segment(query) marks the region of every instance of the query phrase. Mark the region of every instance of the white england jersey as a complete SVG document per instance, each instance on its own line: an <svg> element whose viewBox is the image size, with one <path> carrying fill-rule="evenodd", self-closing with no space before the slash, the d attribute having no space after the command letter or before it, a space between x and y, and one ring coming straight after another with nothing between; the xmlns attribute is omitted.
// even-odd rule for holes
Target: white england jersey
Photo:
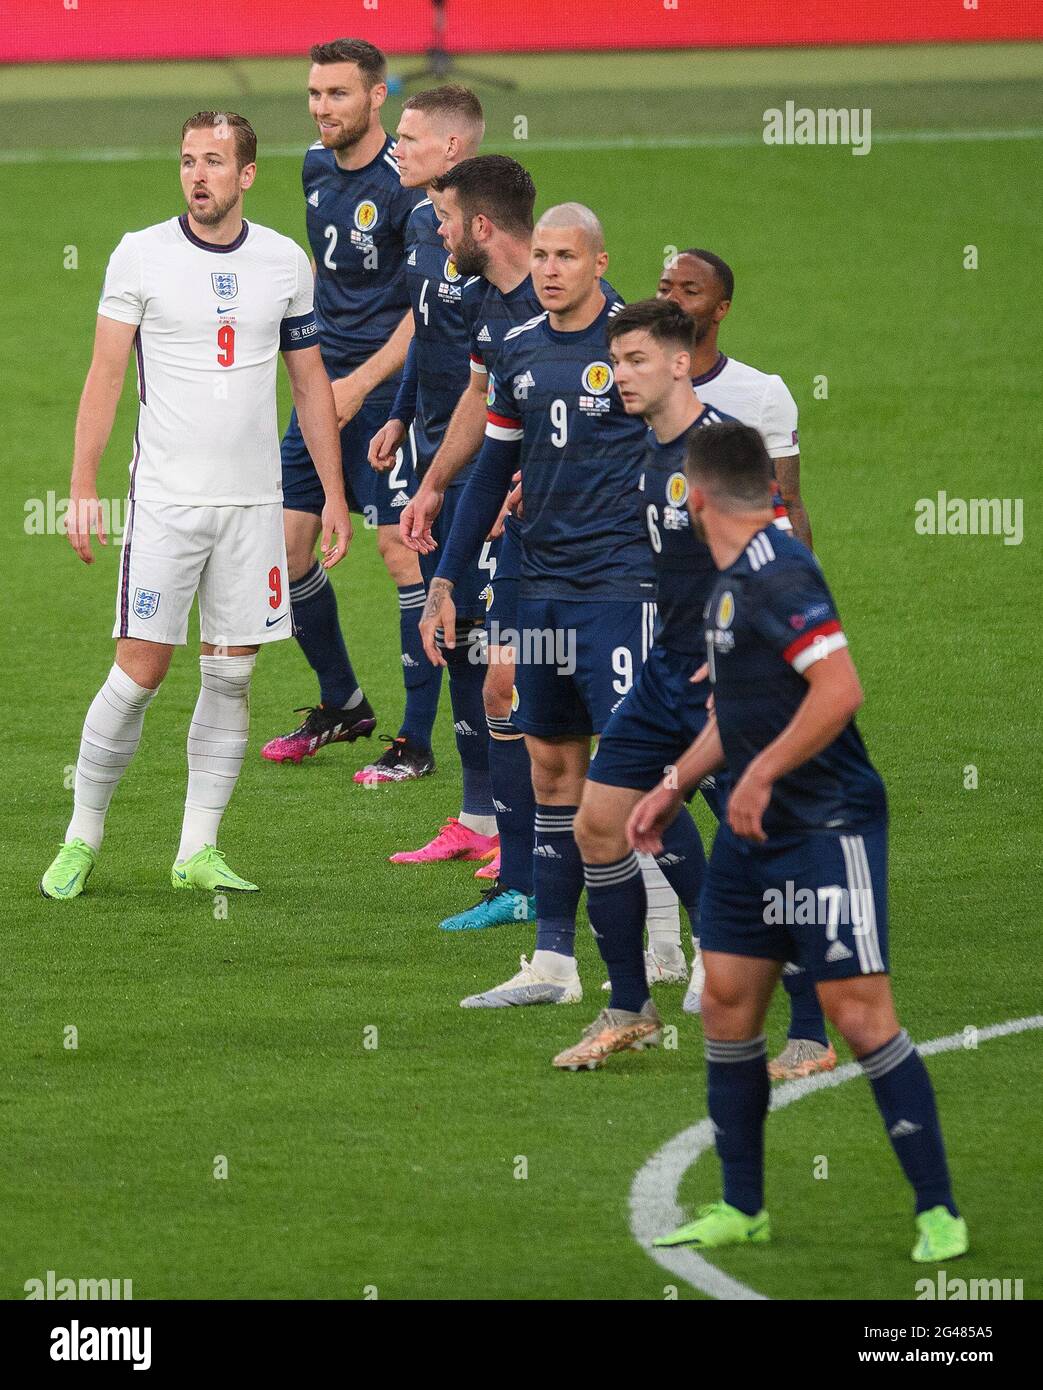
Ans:
<svg viewBox="0 0 1043 1390"><path fill-rule="evenodd" d="M772 458L790 457L799 454L798 433L798 411L794 399L779 375L771 375L721 354L713 368L702 376L693 378L693 386L700 401L758 430L762 435L767 451Z"/></svg>
<svg viewBox="0 0 1043 1390"><path fill-rule="evenodd" d="M205 506L270 504L281 500L281 474L276 395L277 353L310 346L318 341L313 310L313 277L307 256L294 241L268 228L244 221L241 235L227 246L211 245L194 236L184 215L124 236L110 259L98 313L138 328L135 339L139 393L139 414L131 466L130 497L146 501Z"/></svg>

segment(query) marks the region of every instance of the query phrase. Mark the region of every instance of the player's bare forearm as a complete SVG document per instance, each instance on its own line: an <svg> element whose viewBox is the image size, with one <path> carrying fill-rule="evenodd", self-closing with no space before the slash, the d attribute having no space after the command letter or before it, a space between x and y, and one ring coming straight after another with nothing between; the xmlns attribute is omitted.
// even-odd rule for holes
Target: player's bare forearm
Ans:
<svg viewBox="0 0 1043 1390"><path fill-rule="evenodd" d="M815 662L804 673L808 683L808 691L790 722L772 742L749 764L746 775L765 783L772 783L804 764L832 743L862 706L863 693L854 664L847 649L843 648Z"/></svg>
<svg viewBox="0 0 1043 1390"><path fill-rule="evenodd" d="M795 535L808 549L813 549L812 536L809 518L800 490L800 455L785 457L774 459L776 479Z"/></svg>
<svg viewBox="0 0 1043 1390"><path fill-rule="evenodd" d="M677 762L673 769L667 772L664 783L685 796L694 791L703 780L725 766L725 757L715 716L712 715L696 739Z"/></svg>
<svg viewBox="0 0 1043 1390"><path fill-rule="evenodd" d="M86 379L80 401L76 419L71 484L71 493L95 492L100 462L110 437L122 388L122 378L116 379L92 367Z"/></svg>
<svg viewBox="0 0 1043 1390"><path fill-rule="evenodd" d="M77 413L70 485L70 505L66 518L65 529L70 545L85 563L92 564L91 535L96 534L102 546L107 543L103 517L97 496L97 477L102 456L110 438L136 327L99 315L91 365L86 378Z"/></svg>
<svg viewBox="0 0 1043 1390"><path fill-rule="evenodd" d="M472 381L460 398L449 421L442 443L425 476L424 485L435 491L444 492L451 482L475 457L482 445L486 421L486 394L485 377L472 372Z"/></svg>
<svg viewBox="0 0 1043 1390"><path fill-rule="evenodd" d="M71 494L94 493L101 459L110 437L136 331L135 326L98 316L92 360L85 381L76 418L71 485Z"/></svg>
<svg viewBox="0 0 1043 1390"><path fill-rule="evenodd" d="M344 501L343 470L336 411L331 387L317 345L285 353L284 358L303 439L313 462L328 501Z"/></svg>

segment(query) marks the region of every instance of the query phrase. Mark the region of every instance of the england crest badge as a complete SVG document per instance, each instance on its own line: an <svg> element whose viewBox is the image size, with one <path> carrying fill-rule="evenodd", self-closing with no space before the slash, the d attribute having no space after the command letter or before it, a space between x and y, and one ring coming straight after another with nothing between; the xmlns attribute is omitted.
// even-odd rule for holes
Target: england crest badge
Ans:
<svg viewBox="0 0 1043 1390"><path fill-rule="evenodd" d="M210 275L214 291L218 297L224 300L232 300L238 295L237 274L228 272L215 272Z"/></svg>
<svg viewBox="0 0 1043 1390"><path fill-rule="evenodd" d="M140 588L136 589L133 607L133 611L137 617L143 620L149 619L157 612L161 596L159 592Z"/></svg>

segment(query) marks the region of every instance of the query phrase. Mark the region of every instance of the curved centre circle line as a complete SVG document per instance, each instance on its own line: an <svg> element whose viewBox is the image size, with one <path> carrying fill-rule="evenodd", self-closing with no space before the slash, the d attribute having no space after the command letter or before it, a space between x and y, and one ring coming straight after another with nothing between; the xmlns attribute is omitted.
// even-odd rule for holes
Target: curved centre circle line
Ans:
<svg viewBox="0 0 1043 1390"><path fill-rule="evenodd" d="M685 1218L677 1199L679 1185L686 1172L714 1144L711 1120L705 1118L673 1137L650 1157L636 1173L629 1195L630 1229L635 1240L659 1266L701 1292L722 1300L763 1300L768 1297L715 1267L696 1251L682 1247L660 1249L651 1245L654 1238L679 1226ZM777 1111L816 1091L840 1085L863 1074L859 1063L850 1063L829 1072L787 1083L773 1090L770 1111ZM1043 1028L1043 1013L976 1029L975 1043ZM917 1051L923 1056L968 1049L966 1031L918 1044Z"/></svg>

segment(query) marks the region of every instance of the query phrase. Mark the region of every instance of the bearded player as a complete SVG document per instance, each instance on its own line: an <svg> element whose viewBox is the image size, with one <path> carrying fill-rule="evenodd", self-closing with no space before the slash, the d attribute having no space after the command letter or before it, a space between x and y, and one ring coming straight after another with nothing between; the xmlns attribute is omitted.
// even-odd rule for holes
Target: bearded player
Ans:
<svg viewBox="0 0 1043 1390"><path fill-rule="evenodd" d="M146 710L167 672L175 646L185 645L192 600L199 599L201 688L188 735L188 786L181 837L170 879L176 889L256 891L256 885L232 872L217 845L218 829L238 776L247 743L249 686L259 646L290 636L277 429L276 357L282 351L301 425L325 493L320 524L325 569L343 557L352 532L341 477L334 401L318 347L310 264L295 242L242 218L243 196L256 176L256 136L241 115L202 112L189 119L182 130L181 181L188 212L124 237L109 261L97 324L94 350L77 417L67 536L82 561L92 563L91 532L105 545L96 486L98 466L110 435L131 348L136 351L139 405L116 609L114 664L87 713L76 768L73 815L63 844L39 885L44 896L63 901L80 895L97 862L110 800L139 743Z"/></svg>
<svg viewBox="0 0 1043 1390"><path fill-rule="evenodd" d="M405 226L422 192L402 187L393 153L395 140L383 129L381 114L387 94L387 62L380 50L361 39L341 39L312 47L307 100L320 138L306 153L302 174L307 233L315 267L315 295L320 347L331 380L340 428L344 478L349 504L375 530L378 550L397 592L405 710L398 733L367 770L367 781L396 782L434 772L430 742L440 685L423 656L417 626L425 592L417 558L398 542L398 516L415 488L415 476L405 451L398 451L393 467L378 475L368 464L368 442L386 420L414 328L405 279ZM264 758L297 763L331 743L371 736L376 719L358 680L343 637L334 590L314 554L322 496L316 469L294 414L282 442L284 518L295 636L319 683L319 700L298 728L265 744Z"/></svg>

